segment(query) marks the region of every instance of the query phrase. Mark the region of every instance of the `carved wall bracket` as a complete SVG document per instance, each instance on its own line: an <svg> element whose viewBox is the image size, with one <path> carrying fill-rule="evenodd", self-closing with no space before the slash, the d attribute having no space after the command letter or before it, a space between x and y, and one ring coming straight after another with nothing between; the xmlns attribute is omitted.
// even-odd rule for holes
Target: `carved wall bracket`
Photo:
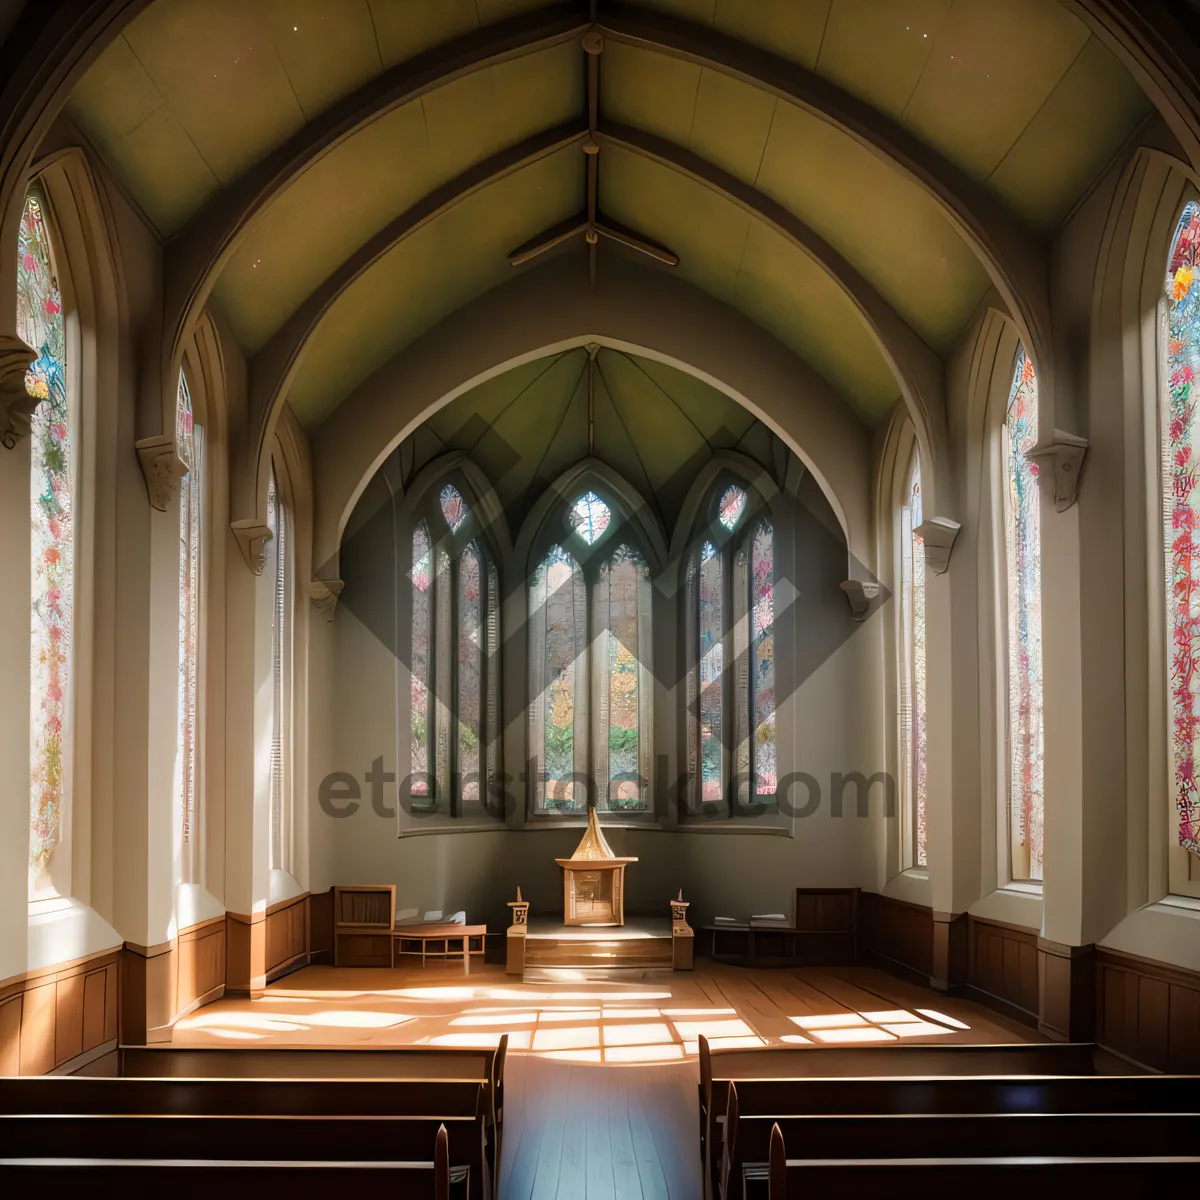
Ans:
<svg viewBox="0 0 1200 1200"><path fill-rule="evenodd" d="M25 378L29 367L37 357L37 353L18 336L3 333L0 337L0 444L10 449L14 448L19 440L29 434L31 417L39 402L37 398L30 396L25 388Z"/></svg>
<svg viewBox="0 0 1200 1200"><path fill-rule="evenodd" d="M137 440L135 446L146 483L150 502L153 508L159 511L166 511L177 492L179 480L187 473L187 466L178 454L174 438L165 434Z"/></svg>
<svg viewBox="0 0 1200 1200"><path fill-rule="evenodd" d="M925 560L927 568L935 574L943 574L947 570L954 543L961 528L960 523L943 517L930 517L913 531L914 536L922 537L925 551Z"/></svg>
<svg viewBox="0 0 1200 1200"><path fill-rule="evenodd" d="M307 591L314 606L327 621L333 621L335 616L337 603L345 583L339 579L332 580L314 579L308 584Z"/></svg>
<svg viewBox="0 0 1200 1200"><path fill-rule="evenodd" d="M850 608L852 617L857 621L862 621L866 619L872 603L880 594L881 586L878 582L849 579L842 581L839 585L846 595Z"/></svg>
<svg viewBox="0 0 1200 1200"><path fill-rule="evenodd" d="M247 565L255 575L261 575L264 567L267 542L273 537L270 527L255 520L241 520L231 523L231 530L237 541L243 557Z"/></svg>
<svg viewBox="0 0 1200 1200"><path fill-rule="evenodd" d="M1087 438L1056 430L1052 440L1031 451L1027 456L1038 465L1040 482L1043 490L1049 489L1054 499L1056 511L1064 512L1076 503L1079 477L1088 446Z"/></svg>

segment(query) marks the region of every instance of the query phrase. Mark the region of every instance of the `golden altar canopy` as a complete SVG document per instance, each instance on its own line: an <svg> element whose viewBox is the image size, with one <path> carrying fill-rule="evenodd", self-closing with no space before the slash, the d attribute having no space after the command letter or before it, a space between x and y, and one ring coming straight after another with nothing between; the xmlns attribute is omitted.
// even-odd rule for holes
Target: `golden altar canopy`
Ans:
<svg viewBox="0 0 1200 1200"><path fill-rule="evenodd" d="M614 854L603 835L597 819L596 811L594 807L589 809L587 829L571 859L555 859L564 872L564 922L568 925L623 925L624 870L626 865L638 861L636 857L619 857Z"/></svg>

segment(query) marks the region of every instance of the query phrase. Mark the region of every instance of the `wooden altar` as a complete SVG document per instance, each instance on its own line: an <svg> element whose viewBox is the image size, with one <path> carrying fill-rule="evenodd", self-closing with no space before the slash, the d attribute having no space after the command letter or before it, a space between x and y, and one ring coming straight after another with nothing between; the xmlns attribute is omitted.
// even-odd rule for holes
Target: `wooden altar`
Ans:
<svg viewBox="0 0 1200 1200"><path fill-rule="evenodd" d="M624 870L626 865L638 861L636 857L618 857L612 851L601 832L594 807L589 809L587 830L570 859L555 859L564 872L564 921L567 926L624 926Z"/></svg>

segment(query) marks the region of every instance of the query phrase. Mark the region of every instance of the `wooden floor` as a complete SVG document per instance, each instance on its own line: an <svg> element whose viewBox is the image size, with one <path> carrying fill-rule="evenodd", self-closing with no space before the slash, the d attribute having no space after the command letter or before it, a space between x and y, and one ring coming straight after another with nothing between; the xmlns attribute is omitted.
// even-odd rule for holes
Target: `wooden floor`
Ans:
<svg viewBox="0 0 1200 1200"><path fill-rule="evenodd" d="M1033 1032L969 1002L949 999L871 968L749 970L699 961L695 972L667 972L655 978L621 984L586 982L524 983L496 966L479 965L465 978L458 966L404 966L396 969L309 967L272 984L260 999L221 999L178 1021L172 1042L177 1045L414 1045L491 1046L507 1031L511 1053L524 1051L581 1064L678 1063L695 1056L698 1034L705 1033L714 1047L921 1042L999 1043L1037 1039Z"/></svg>
<svg viewBox="0 0 1200 1200"><path fill-rule="evenodd" d="M744 970L700 960L694 972L667 973L622 984L566 980L528 984L504 974L501 967L480 965L465 978L459 966L403 966L394 970L312 966L274 983L259 1000L221 999L178 1022L173 1044L187 1046L495 1045L502 1032L509 1034L500 1200L695 1200L702 1195L697 1132L697 1037L704 1032L714 1046L937 1043L1002 1043L1041 1040L1031 1031L975 1005L907 984L873 968Z"/></svg>

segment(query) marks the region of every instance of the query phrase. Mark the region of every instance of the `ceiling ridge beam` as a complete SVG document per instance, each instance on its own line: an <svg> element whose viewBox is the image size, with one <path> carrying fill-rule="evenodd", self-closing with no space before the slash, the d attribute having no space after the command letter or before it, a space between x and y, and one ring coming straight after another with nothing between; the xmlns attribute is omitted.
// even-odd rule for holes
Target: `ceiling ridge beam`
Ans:
<svg viewBox="0 0 1200 1200"><path fill-rule="evenodd" d="M1052 388L1049 376L1053 366L1048 272L1044 245L1037 235L1021 224L984 186L896 120L806 67L707 26L618 3L603 4L598 22L606 37L708 68L769 93L829 123L916 184L930 198L973 251L1004 300L1039 370L1039 383Z"/></svg>
<svg viewBox="0 0 1200 1200"><path fill-rule="evenodd" d="M250 414L248 450L250 464L258 462L281 400L293 380L306 346L332 305L359 278L400 243L472 195L513 174L585 139L588 127L581 120L556 126L531 136L479 162L424 196L360 247L322 281L250 361Z"/></svg>
<svg viewBox="0 0 1200 1200"><path fill-rule="evenodd" d="M329 107L222 191L167 244L164 267L164 365L169 380L182 352L182 344L211 293L214 283L252 221L319 159L367 125L399 107L469 74L576 39L589 27L576 4L562 3L490 25L453 39L394 66Z"/></svg>
<svg viewBox="0 0 1200 1200"><path fill-rule="evenodd" d="M934 462L943 461L947 451L943 360L877 290L841 253L786 207L759 190L693 152L655 135L614 123L606 123L597 128L596 139L602 145L623 149L674 171L714 192L778 234L812 260L839 288L860 315L893 374L916 427L925 433Z"/></svg>

